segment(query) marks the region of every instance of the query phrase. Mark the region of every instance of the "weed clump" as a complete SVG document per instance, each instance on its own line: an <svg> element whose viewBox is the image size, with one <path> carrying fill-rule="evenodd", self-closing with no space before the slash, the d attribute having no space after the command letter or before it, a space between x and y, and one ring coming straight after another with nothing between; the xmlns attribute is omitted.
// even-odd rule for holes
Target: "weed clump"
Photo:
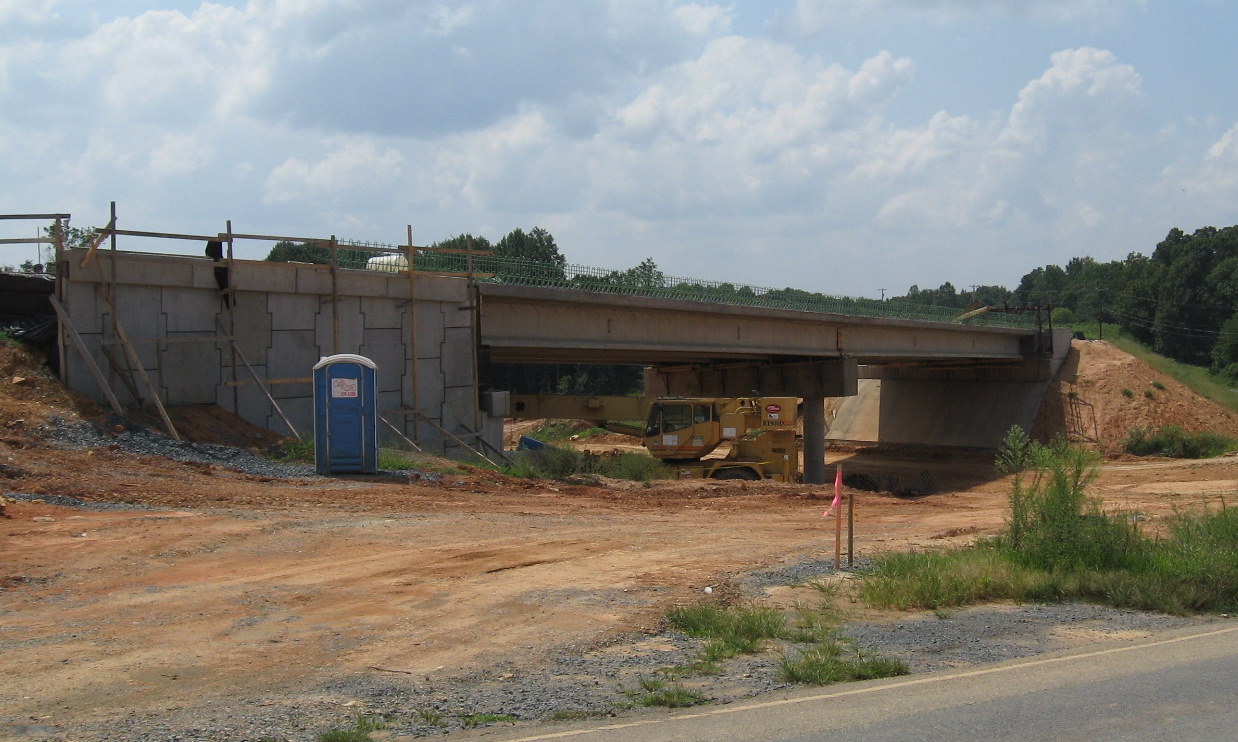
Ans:
<svg viewBox="0 0 1238 742"><path fill-rule="evenodd" d="M1123 448L1128 453L1139 456L1157 456L1188 459L1210 458L1222 455L1238 447L1238 442L1216 433L1187 431L1179 426L1166 426L1155 429L1140 427L1131 430L1124 441Z"/></svg>
<svg viewBox="0 0 1238 742"><path fill-rule="evenodd" d="M860 598L877 607L937 609L989 600L1044 601L1085 600L1120 607L1180 614L1204 611L1226 612L1238 609L1238 510L1222 506L1218 512L1179 513L1169 524L1169 537L1154 540L1142 535L1130 514L1105 514L1098 500L1086 496L1086 488L1096 478L1097 455L1059 440L1047 445L1032 443L1030 476L1016 475L1012 487L1007 527L994 539L969 547L937 552L895 554L879 559L873 571L861 578Z"/></svg>
<svg viewBox="0 0 1238 742"><path fill-rule="evenodd" d="M642 453L623 453L607 455L600 455L565 447L548 446L537 450L522 451L514 463L505 470L506 474L517 477L532 478L566 479L573 476L586 476L590 475L644 482L669 476L665 468L658 460Z"/></svg>

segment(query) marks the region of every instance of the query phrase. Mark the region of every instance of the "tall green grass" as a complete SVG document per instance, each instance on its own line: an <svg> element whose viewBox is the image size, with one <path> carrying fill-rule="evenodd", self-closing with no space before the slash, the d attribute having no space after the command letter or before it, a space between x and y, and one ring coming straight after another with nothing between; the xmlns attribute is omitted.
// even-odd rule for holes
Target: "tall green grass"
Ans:
<svg viewBox="0 0 1238 742"><path fill-rule="evenodd" d="M1223 612L1238 610L1238 510L1222 506L1218 511L1182 512L1169 521L1167 538L1152 539L1142 534L1128 515L1104 513L1097 501L1085 493L1096 474L1095 455L1060 441L1048 446L1036 445L1028 475L1015 475L1008 524L996 538L975 546L943 551L894 554L879 559L874 569L860 579L860 598L870 605L884 608L940 608L994 600L1035 601L1085 600L1114 606L1179 614L1210 611Z"/></svg>
<svg viewBox="0 0 1238 742"><path fill-rule="evenodd" d="M1156 429L1139 427L1129 431L1123 445L1125 452L1140 456L1157 456L1194 459L1216 457L1238 448L1238 441L1219 434L1208 432L1188 431L1179 426L1164 426Z"/></svg>

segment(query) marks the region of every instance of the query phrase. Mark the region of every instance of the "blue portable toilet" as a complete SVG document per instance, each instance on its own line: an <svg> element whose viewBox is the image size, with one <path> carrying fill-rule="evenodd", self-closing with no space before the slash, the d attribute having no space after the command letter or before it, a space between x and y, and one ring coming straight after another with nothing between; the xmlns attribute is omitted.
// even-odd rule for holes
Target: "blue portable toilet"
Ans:
<svg viewBox="0 0 1238 742"><path fill-rule="evenodd" d="M340 354L322 358L313 368L314 390L315 458L316 471L320 474L345 473L370 473L378 470L376 365L369 359L355 354Z"/></svg>

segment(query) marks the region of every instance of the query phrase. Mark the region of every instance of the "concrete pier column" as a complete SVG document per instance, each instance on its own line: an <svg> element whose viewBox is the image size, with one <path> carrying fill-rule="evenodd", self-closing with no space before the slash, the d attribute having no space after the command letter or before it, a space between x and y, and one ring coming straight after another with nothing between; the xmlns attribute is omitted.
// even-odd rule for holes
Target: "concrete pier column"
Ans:
<svg viewBox="0 0 1238 742"><path fill-rule="evenodd" d="M803 397L802 413L803 427L803 455L804 459L803 480L805 484L825 484L825 432L824 396Z"/></svg>

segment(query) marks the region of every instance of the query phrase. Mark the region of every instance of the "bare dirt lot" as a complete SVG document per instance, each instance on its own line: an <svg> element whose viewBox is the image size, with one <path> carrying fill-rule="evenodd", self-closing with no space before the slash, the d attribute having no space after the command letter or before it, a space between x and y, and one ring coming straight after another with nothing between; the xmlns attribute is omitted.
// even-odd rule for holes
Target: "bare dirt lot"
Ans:
<svg viewBox="0 0 1238 742"><path fill-rule="evenodd" d="M496 679L563 655L622 645L627 652L655 651L666 607L702 598L706 585L720 601L758 598L747 575L831 561L834 531L822 515L834 488L790 484L730 482L578 485L514 479L483 470L348 478L287 478L250 474L225 466L134 455L117 446L70 450L52 442L51 414L70 421L99 412L74 401L43 372L9 348L0 363L0 487L23 498L8 501L0 533L0 737L20 739L257 739L250 726L191 720L195 708L230 713L239 701L280 710L274 739L310 739L323 718L369 707L352 682L397 683L428 693L463 678ZM937 493L915 499L854 490L857 553L861 558L881 550L964 542L1001 528L1010 482L994 476L989 455L862 451L830 452L828 463L875 476L897 474L909 481L929 473ZM1234 501L1238 491L1238 456L1202 461L1109 459L1094 492L1115 506L1141 513L1150 529L1177 509ZM1235 415L1208 407L1229 429L1235 436ZM1102 381L1082 357L1074 372ZM56 506L57 497L75 497L87 505ZM91 507L91 503L127 503L140 508Z"/></svg>

